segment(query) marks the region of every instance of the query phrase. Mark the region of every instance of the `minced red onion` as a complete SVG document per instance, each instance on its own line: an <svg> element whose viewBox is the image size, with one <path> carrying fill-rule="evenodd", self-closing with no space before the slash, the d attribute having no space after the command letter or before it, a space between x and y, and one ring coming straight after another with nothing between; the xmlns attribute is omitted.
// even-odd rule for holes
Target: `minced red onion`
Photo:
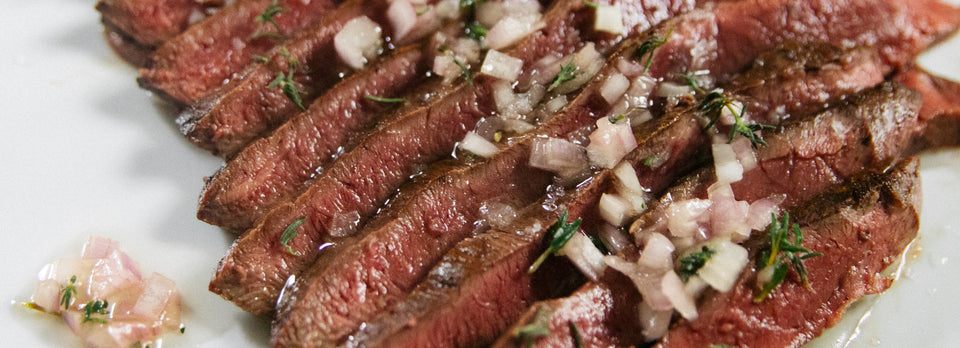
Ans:
<svg viewBox="0 0 960 348"><path fill-rule="evenodd" d="M488 51L480 69L481 73L507 81L513 82L517 80L523 66L523 61L517 58L512 57L508 55L492 49Z"/></svg>
<svg viewBox="0 0 960 348"><path fill-rule="evenodd" d="M488 30L487 34L483 40L487 46L494 50L504 48L513 44L530 33L540 29L545 25L541 18L540 12L532 14L522 14L514 16L509 14Z"/></svg>
<svg viewBox="0 0 960 348"><path fill-rule="evenodd" d="M545 106L545 110L550 113L554 113L560 110L564 106L566 105L568 101L566 95L559 95L546 102Z"/></svg>
<svg viewBox="0 0 960 348"><path fill-rule="evenodd" d="M556 254L567 256L576 267L586 276L593 281L597 281L607 266L604 260L604 256L588 237L584 234L578 231L573 236Z"/></svg>
<svg viewBox="0 0 960 348"><path fill-rule="evenodd" d="M615 226L621 226L631 217L635 214L632 204L621 196L617 194L605 193L600 198L598 205L600 216L607 222Z"/></svg>
<svg viewBox="0 0 960 348"><path fill-rule="evenodd" d="M758 164L757 154L750 140L744 137L739 137L731 143L731 144L744 173L748 172L756 168Z"/></svg>
<svg viewBox="0 0 960 348"><path fill-rule="evenodd" d="M628 153L638 146L628 121L622 120L612 124L608 118L602 118L597 121L597 129L589 135L590 141L587 150L591 163L604 168L612 168Z"/></svg>
<svg viewBox="0 0 960 348"><path fill-rule="evenodd" d="M690 86L682 85L670 82L664 82L659 84L657 91L658 96L668 98L677 98L682 96L687 95L693 94L693 90Z"/></svg>
<svg viewBox="0 0 960 348"><path fill-rule="evenodd" d="M619 185L618 191L623 192L643 193L645 190L640 183L635 170L631 164L627 162L623 162L616 167L613 171Z"/></svg>
<svg viewBox="0 0 960 348"><path fill-rule="evenodd" d="M641 74L643 67L632 59L622 57L617 60L617 69L623 74L628 77L634 77Z"/></svg>
<svg viewBox="0 0 960 348"><path fill-rule="evenodd" d="M434 7L438 17L446 19L453 19L458 18L460 14L459 1L457 0L440 0Z"/></svg>
<svg viewBox="0 0 960 348"><path fill-rule="evenodd" d="M696 199L688 199L674 202L667 207L665 212L667 219L667 225L668 229L673 236L680 237L693 237L701 228L700 223L710 216L704 216L712 203L710 200Z"/></svg>
<svg viewBox="0 0 960 348"><path fill-rule="evenodd" d="M610 104L612 104L624 96L624 94L630 85L629 80L623 75L619 73L611 73L605 80L601 86L600 91L600 95Z"/></svg>
<svg viewBox="0 0 960 348"><path fill-rule="evenodd" d="M567 177L578 174L588 168L588 163L585 150L582 146L562 139L539 137L533 140L530 156L528 162L530 166L550 171L555 173L562 177Z"/></svg>
<svg viewBox="0 0 960 348"><path fill-rule="evenodd" d="M553 90L554 93L561 94L566 94L577 90L596 75L604 64L604 60L601 54L596 50L595 45L591 42L589 42L574 55L572 60L578 71L576 75L573 79L563 83ZM570 58L565 57L557 62L558 65L566 65L570 64ZM551 79L555 76L548 76ZM559 66L556 70L559 71Z"/></svg>
<svg viewBox="0 0 960 348"><path fill-rule="evenodd" d="M645 302L654 310L672 310L673 306L670 301L664 294L661 288L662 272L641 266L636 263L630 262L619 256L605 256L604 261L608 266L622 273L631 279L641 294Z"/></svg>
<svg viewBox="0 0 960 348"><path fill-rule="evenodd" d="M646 108L650 106L649 96L657 86L657 81L647 75L640 75L632 81L630 87L627 91L628 100L633 107L640 108Z"/></svg>
<svg viewBox="0 0 960 348"><path fill-rule="evenodd" d="M747 219L749 212L749 202L736 200L729 184L715 183L708 188L709 198L712 202L710 209L710 217L711 231L713 236L726 237L742 240L749 238L752 229L747 223Z"/></svg>
<svg viewBox="0 0 960 348"><path fill-rule="evenodd" d="M623 23L620 6L618 4L610 5L605 5L599 4L595 6L595 12L594 31L607 32L612 34L619 35L623 33Z"/></svg>
<svg viewBox="0 0 960 348"><path fill-rule="evenodd" d="M488 29L493 27L506 16L519 16L539 14L541 11L541 7L539 1L525 0L508 0L504 1L486 1L478 2L475 15L477 21Z"/></svg>
<svg viewBox="0 0 960 348"><path fill-rule="evenodd" d="M390 23L393 30L393 40L400 40L410 32L416 24L418 17L417 13L413 6L409 0L393 0L387 10L386 15Z"/></svg>
<svg viewBox="0 0 960 348"><path fill-rule="evenodd" d="M350 67L356 69L360 69L365 65L367 61L378 55L382 45L381 34L382 30L378 24L366 16L359 16L345 23L341 31L336 34L334 38L334 48L342 60Z"/></svg>
<svg viewBox="0 0 960 348"><path fill-rule="evenodd" d="M468 132L458 146L462 149L482 157L488 157L496 154L499 150L496 145L473 132Z"/></svg>
<svg viewBox="0 0 960 348"><path fill-rule="evenodd" d="M749 227L754 230L762 230L768 226L772 222L772 218L771 214L774 214L778 212L778 203L772 199L764 198L756 201L750 204L749 211L746 222Z"/></svg>

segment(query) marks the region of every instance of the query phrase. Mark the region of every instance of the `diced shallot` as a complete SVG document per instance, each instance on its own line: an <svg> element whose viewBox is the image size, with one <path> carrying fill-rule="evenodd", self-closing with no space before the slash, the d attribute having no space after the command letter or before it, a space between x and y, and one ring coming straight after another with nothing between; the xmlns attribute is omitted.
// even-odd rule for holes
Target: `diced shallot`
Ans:
<svg viewBox="0 0 960 348"><path fill-rule="evenodd" d="M488 157L496 154L499 150L496 145L473 132L468 132L460 144L461 149L482 157Z"/></svg>
<svg viewBox="0 0 960 348"><path fill-rule="evenodd" d="M656 269L671 269L673 265L673 252L676 248L671 241L666 237L659 233L652 233L646 237L646 243L640 255L638 262L641 265Z"/></svg>
<svg viewBox="0 0 960 348"><path fill-rule="evenodd" d="M413 28L417 21L417 12L409 0L393 0L388 8L386 12L387 17L390 22L395 40L402 40Z"/></svg>
<svg viewBox="0 0 960 348"><path fill-rule="evenodd" d="M156 320L164 316L164 312L169 302L174 301L179 301L179 294L176 288L176 284L168 278L158 273L152 273L144 282L143 291L136 301L131 314L150 320Z"/></svg>
<svg viewBox="0 0 960 348"><path fill-rule="evenodd" d="M604 168L612 168L628 153L637 147L637 141L628 122L622 120L612 124L607 118L602 118L597 121L597 128L589 137L590 141L587 150L591 163Z"/></svg>
<svg viewBox="0 0 960 348"><path fill-rule="evenodd" d="M488 51L480 69L481 73L507 81L516 81L520 73L523 66L523 61L517 58L512 57L508 55L492 49Z"/></svg>
<svg viewBox="0 0 960 348"><path fill-rule="evenodd" d="M613 73L607 77L601 86L600 91L601 96L610 104L612 104L621 98L630 86L629 80L623 75L619 73Z"/></svg>
<svg viewBox="0 0 960 348"><path fill-rule="evenodd" d="M621 226L631 217L635 214L632 204L620 195L609 193L604 193L600 199L598 205L600 216L607 222L615 226Z"/></svg>
<svg viewBox="0 0 960 348"><path fill-rule="evenodd" d="M595 12L595 21L594 30L602 32L607 32L615 35L619 35L623 33L623 23L620 6L616 4L614 5L596 5Z"/></svg>
<svg viewBox="0 0 960 348"><path fill-rule="evenodd" d="M350 20L344 26L334 37L334 46L336 51L342 60L350 67L356 69L360 69L371 59L378 55L382 45L381 34L382 30L378 24L366 16L361 16Z"/></svg>
<svg viewBox="0 0 960 348"><path fill-rule="evenodd" d="M641 302L638 307L640 324L642 331L641 331L646 341L653 341L664 336L668 330L671 320L673 314L673 310L654 310L645 302Z"/></svg>
<svg viewBox="0 0 960 348"><path fill-rule="evenodd" d="M484 41L492 50L501 49L510 46L528 34L540 29L545 25L541 20L541 16L538 12L533 14L529 14L513 16L509 15L499 21L491 28L488 31Z"/></svg>
<svg viewBox="0 0 960 348"><path fill-rule="evenodd" d="M737 158L737 156L733 148L730 144L712 144L712 151L717 182L722 183L732 183L742 180L744 170Z"/></svg>
<svg viewBox="0 0 960 348"><path fill-rule="evenodd" d="M676 237L692 237L700 230L700 223L703 218L702 216L707 212L712 202L710 200L696 199L688 199L674 202L666 208L667 226L672 235Z"/></svg>
<svg viewBox="0 0 960 348"><path fill-rule="evenodd" d="M776 214L778 211L778 203L769 198L762 198L750 204L749 211L746 224L753 230L762 230L772 222L772 218L771 214Z"/></svg>
<svg viewBox="0 0 960 348"><path fill-rule="evenodd" d="M569 177L580 173L588 168L589 164L586 157L586 150L580 145L562 139L554 138L546 138L540 137L533 140L529 161L529 165L533 167L542 169L553 172L562 177Z"/></svg>
<svg viewBox="0 0 960 348"><path fill-rule="evenodd" d="M60 305L60 289L61 287L58 282L52 279L46 279L39 282L31 298L31 301L44 311L52 313L58 313Z"/></svg>
<svg viewBox="0 0 960 348"><path fill-rule="evenodd" d="M631 279L641 294L645 302L654 310L672 310L673 306L670 301L664 294L661 288L661 281L663 276L662 271L653 270L628 261L618 256L605 256L604 261L609 267L622 273Z"/></svg>
<svg viewBox="0 0 960 348"><path fill-rule="evenodd" d="M704 265L699 269L698 276L705 282L715 289L721 292L726 292L732 289L742 270L748 264L748 253L745 248L724 238L711 240L708 245L714 252Z"/></svg>
<svg viewBox="0 0 960 348"><path fill-rule="evenodd" d="M600 240L613 255L633 253L636 248L627 235L616 226L608 224L602 224L599 234Z"/></svg>
<svg viewBox="0 0 960 348"><path fill-rule="evenodd" d="M614 169L614 174L619 185L618 191L623 192L628 192L641 193L645 191L640 183L635 170L631 164L627 162L623 162Z"/></svg>
<svg viewBox="0 0 960 348"><path fill-rule="evenodd" d="M604 260L604 256L588 237L584 234L580 232L576 232L572 238L559 250L557 254L567 256L571 261L582 273L593 281L597 281L607 266Z"/></svg>
<svg viewBox="0 0 960 348"><path fill-rule="evenodd" d="M682 85L670 82L664 82L659 85L657 91L657 95L661 97L670 98L678 98L685 95L689 95L693 93L692 87L691 89L690 86Z"/></svg>
<svg viewBox="0 0 960 348"><path fill-rule="evenodd" d="M744 172L748 172L754 169L758 166L758 161L756 152L750 140L744 137L739 137L735 140L731 144L736 155L737 159L741 165Z"/></svg>
<svg viewBox="0 0 960 348"><path fill-rule="evenodd" d="M661 281L662 291L676 310L687 320L693 320L697 318L698 314L695 302L691 295L687 293L683 282L673 270L668 270Z"/></svg>

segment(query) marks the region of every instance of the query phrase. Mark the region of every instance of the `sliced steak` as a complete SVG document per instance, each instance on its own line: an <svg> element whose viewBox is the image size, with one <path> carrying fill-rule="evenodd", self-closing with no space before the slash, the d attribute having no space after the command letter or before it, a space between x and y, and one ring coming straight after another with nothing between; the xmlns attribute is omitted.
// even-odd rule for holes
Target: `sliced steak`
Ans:
<svg viewBox="0 0 960 348"><path fill-rule="evenodd" d="M146 68L141 69L138 81L142 87L155 91L162 95L184 104L193 104L215 88L234 78L236 73L251 63L254 55L262 54L274 47L278 40L268 36L254 37L258 30L274 30L274 26L254 20L272 4L274 0L246 0L236 2L219 10L213 15L190 27L180 35L163 43L153 54ZM276 14L273 18L279 28L279 36L289 37L319 21L323 15L334 8L335 2L331 0L300 1L288 0L279 3L287 11Z"/></svg>
<svg viewBox="0 0 960 348"><path fill-rule="evenodd" d="M538 299L536 292L543 287L524 271L542 247L539 242L545 231L557 218L556 212L545 211L537 204L530 208L532 212L514 228L505 232L491 231L463 241L447 254L410 295L355 333L351 344L378 346L388 342L402 342L412 345L467 346L486 344L517 318L526 305ZM750 105L765 109L782 104L784 112L800 115L808 107L794 102L798 95L822 95L825 100L837 100L842 96L874 84L882 79L875 59L850 59L858 57L876 57L862 50L840 51L827 46L797 47L792 45L765 54L762 62L732 82L733 89L747 96ZM655 121L660 126L651 133L641 130L640 148L628 158L638 171L641 185L656 195L681 172L678 168L692 166L699 162L689 159L691 149L705 146L706 139L698 123L692 117L672 114ZM589 221L600 195L607 190L611 176L605 171L566 197L562 207L570 210L572 216L584 216ZM838 73L850 76L820 75L821 67L835 64L839 61L850 63ZM669 160L652 171L650 166L640 165L640 159L658 156ZM501 304L494 310L477 304L488 302ZM742 87L754 86L765 80L767 89ZM810 81L809 89L796 81ZM802 88L791 94L789 88ZM789 67L808 67L798 71ZM772 95L768 90L784 91ZM590 294L607 296L610 292Z"/></svg>
<svg viewBox="0 0 960 348"><path fill-rule="evenodd" d="M388 23L385 16L388 3L383 0L348 0L326 16L317 25L308 27L302 32L268 53L269 61L263 64L252 65L240 76L205 97L196 104L183 110L177 121L186 137L196 145L216 155L230 158L255 138L273 129L300 111L299 107L284 94L281 88L269 87L270 83L281 73L289 73L288 61L292 59L300 64L293 78L301 90L302 105L307 106L343 77L354 71L341 62L334 48L334 38L348 21L360 16L367 16L378 23ZM411 64L403 62L409 59L408 53L382 58L388 61L363 70L373 70L393 64ZM398 70L396 78L380 70L381 77L376 77L376 83L388 83L405 78L406 70ZM424 52L418 58L432 58L432 54ZM369 71L360 71L370 78L374 78ZM389 25L380 24L383 29L390 29ZM419 63L411 65L421 68ZM327 107L320 103L318 107Z"/></svg>
<svg viewBox="0 0 960 348"><path fill-rule="evenodd" d="M806 288L792 275L772 292L766 300L755 304L757 270L750 266L740 276L734 288L726 294L708 290L701 299L698 318L692 321L680 320L664 338L658 347L688 347L724 344L739 347L797 347L817 336L826 328L835 325L841 318L846 307L864 295L882 292L891 285L892 279L880 275L904 250L916 236L919 224L920 196L920 180L917 172L919 160L905 160L885 174L873 172L855 179L851 182L814 198L792 211L791 216L804 232L803 247L821 252L823 256L805 260L810 289ZM755 239L746 244L754 257L758 256L761 244Z"/></svg>
<svg viewBox="0 0 960 348"><path fill-rule="evenodd" d="M786 195L779 207L788 210L868 169L885 168L901 157L901 153L908 150L909 139L923 131L916 115L921 105L919 94L893 84L885 83L848 99L844 104L833 107L815 116L799 118L786 123L778 132L767 136L768 146L758 150L758 167L743 174L743 180L731 184L737 199L750 202L775 195ZM632 224L630 231L639 241L645 233L663 231L666 227L666 208L673 202L693 198L706 198L708 187L716 181L712 167L706 167L681 179ZM616 320L581 318L577 316L588 313L567 313L554 310L551 321L573 321L582 330L581 335L597 335L614 334L619 331L605 325ZM551 308L577 308L584 305L572 304L584 296L595 296L604 292L588 285L581 289L591 294L578 294L552 303ZM565 342L571 340L570 331L558 330L537 342ZM613 318L624 309L595 306L593 314L601 318ZM597 337L584 338L596 342L621 341L624 337ZM499 341L505 343L517 341L505 337ZM536 307L531 307L525 315L529 317ZM556 322L550 326L569 325L564 322Z"/></svg>
<svg viewBox="0 0 960 348"><path fill-rule="evenodd" d="M527 268L543 249L542 240L547 228L558 219L559 210L568 210L571 219L583 217L587 223L599 223L595 208L600 197L614 182L613 170L605 169L555 203L559 208L545 211L540 202L526 209L527 213L505 230L492 230L463 241L446 254L409 295L353 334L350 343L365 346L399 345L412 347L433 346L477 346L491 343L505 327L514 321L521 311L549 287L550 282L527 273ZM638 148L623 159L637 170L641 185L655 193L667 187L673 178L701 162L704 156L708 137L703 133L698 119L686 110L671 113L642 126L637 132ZM655 168L642 165L642 160L656 154L669 159ZM497 303L491 307L485 303Z"/></svg>
<svg viewBox="0 0 960 348"><path fill-rule="evenodd" d="M209 179L201 197L197 216L203 221L239 231L245 231L261 216L281 202L289 200L304 190L313 177L341 151L349 150L348 141L370 127L380 115L392 109L395 104L387 104L366 100L364 96L397 97L406 89L420 81L429 67L432 55L423 45L414 45L397 50L368 69L360 71L339 83L317 101L315 106L296 116L268 136L254 141Z"/></svg>
<svg viewBox="0 0 960 348"><path fill-rule="evenodd" d="M148 47L156 47L184 31L190 24L211 14L217 9L225 4L223 0L216 0L197 1L192 0L99 0L95 7L101 14L104 24L114 28L116 32L130 38L139 44Z"/></svg>
<svg viewBox="0 0 960 348"><path fill-rule="evenodd" d="M923 150L947 147L954 147L960 145L960 83L932 75L918 67L913 67L894 76L893 80L901 83L908 87L918 91L923 95L923 106L920 111L920 119L925 123L925 131L923 136L915 139L914 151L919 152Z"/></svg>
<svg viewBox="0 0 960 348"><path fill-rule="evenodd" d="M493 113L494 103L491 93L493 79L486 76L477 76L470 85L465 83L455 87L444 97L427 106L396 115L360 140L354 149L338 158L316 182L293 202L281 204L261 219L258 225L244 234L221 262L210 289L251 312L262 313L272 310L278 293L288 277L310 266L320 253L316 248L331 240L328 234L331 221L336 215L356 212L364 222L412 175L425 165L449 155L457 142L483 117ZM592 18L592 10L581 1L567 0L555 3L544 17L545 27L522 40L517 46L504 52L530 65L546 55L568 55L584 43L580 29ZM280 244L279 238L286 227L304 216L307 221L299 228L301 237L292 241L292 247L304 255L294 257ZM656 12L645 16L646 12L623 3L624 23L636 26L640 18L651 21L667 14ZM668 9L684 9L690 4L666 1L659 4ZM601 42L597 46L608 52L613 42Z"/></svg>

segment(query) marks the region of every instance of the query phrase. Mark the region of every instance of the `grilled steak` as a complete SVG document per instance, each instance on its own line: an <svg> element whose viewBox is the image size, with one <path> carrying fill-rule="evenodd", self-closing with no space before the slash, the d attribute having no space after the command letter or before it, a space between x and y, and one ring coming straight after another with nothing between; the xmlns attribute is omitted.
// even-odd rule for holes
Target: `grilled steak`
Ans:
<svg viewBox="0 0 960 348"><path fill-rule="evenodd" d="M284 1L281 6L288 11L272 16L280 32L274 32L273 26L254 20L271 6L273 0L249 0L236 2L219 10L213 15L189 28L181 34L159 46L145 69L141 69L138 81L142 87L153 90L176 101L186 104L194 103L211 91L231 79L244 67L251 63L254 55L263 54L273 47L277 41L274 37L254 35L261 30L289 37L319 21L323 15L334 7L335 3L330 0L300 1Z"/></svg>
<svg viewBox="0 0 960 348"><path fill-rule="evenodd" d="M367 135L353 150L343 155L306 191L293 202L280 205L264 217L257 226L244 234L222 261L210 289L233 301L246 310L256 313L269 311L287 277L309 266L319 254L317 247L330 240L327 231L335 215L356 212L363 222L411 175L424 165L448 155L454 146L479 119L491 113L495 105L490 92L493 78L478 75L470 85L465 83L455 87L446 96L429 105L392 118ZM581 1L566 0L556 3L545 16L546 28L530 35L506 53L529 64L547 55L572 53L583 41L578 29L592 14ZM303 216L307 220L300 228L301 237L292 241L292 247L304 255L292 256L279 244L279 237L285 228ZM650 18L644 17L643 11L624 5L625 23L639 23L638 17L653 20L664 13L650 14ZM678 4L667 2L668 8L685 8Z"/></svg>
<svg viewBox="0 0 960 348"><path fill-rule="evenodd" d="M346 75L352 70L340 62L334 51L334 38L347 22L359 16L365 15L383 24L388 3L382 0L351 0L345 2L326 16L317 25L309 27L298 35L283 43L282 48L276 48L267 55L271 61L251 66L239 77L203 98L198 104L184 110L178 118L181 129L190 141L216 155L230 158L250 141L281 124L301 109L283 93L282 88L270 88L270 83L281 73L289 73L289 60L298 61L299 67L292 79L300 85L302 104L306 107L336 82L341 74ZM383 59L393 60L378 65L404 64L411 57L401 54ZM399 70L396 77L380 77L376 81L386 83L404 79L405 70ZM432 58L432 54L423 51L419 58ZM417 68L421 64L411 64Z"/></svg>
<svg viewBox="0 0 960 348"><path fill-rule="evenodd" d="M914 152L919 152L926 149L932 149L960 145L960 84L955 82L931 75L919 68L914 67L894 76L894 80L899 82L912 89L919 91L923 96L923 105L920 111L920 118L925 124L924 136L914 139Z"/></svg>
<svg viewBox="0 0 960 348"><path fill-rule="evenodd" d="M566 209L572 217L585 217L588 223L596 220L592 211L600 197L615 181L613 171L606 168L555 204L563 208L547 211L539 204L532 205L524 216L508 230L500 231L493 230L463 241L443 257L410 295L374 320L368 321L364 327L353 335L351 343L365 346L402 345L413 347L432 346L474 346L488 344L535 298L539 287L534 285L534 276L527 273L527 268L541 250L541 241L546 229L556 221L559 209ZM641 185L653 192L658 192L667 186L673 178L699 163L708 139L702 131L699 121L692 116L689 108L664 116L641 127L638 133L638 148L623 159L637 170ZM656 168L642 165L642 160L656 154L669 159ZM478 303L498 303L495 307L477 308Z"/></svg>
<svg viewBox="0 0 960 348"><path fill-rule="evenodd" d="M773 195L785 194L786 198L779 206L789 211L799 203L810 200L829 187L843 182L866 169L883 168L897 160L907 149L910 137L918 135L923 129L916 116L921 104L919 94L885 82L817 115L787 122L781 130L767 137L768 146L758 150L758 167L743 174L743 180L731 184L737 199L750 202ZM682 179L632 224L631 231L639 241L641 234L659 231L665 228L667 207L673 202L693 198L706 198L708 187L716 181L712 167L706 167ZM600 296L607 290L595 289L596 285L589 285L580 290L589 293L576 295L548 304L554 309L550 326L568 325L557 320L573 320L582 331L597 335L616 333L615 328L605 327L621 309L593 306L601 321L577 316L590 313L565 313L556 308L577 308L585 305L565 302L579 301L582 296ZM570 330L558 330L543 338L544 342L570 341ZM617 341L625 338L596 336L588 339L598 342ZM539 307L533 306L524 315L529 318ZM513 338L505 337L499 341L505 344L513 342ZM791 181L779 181L787 178Z"/></svg>
<svg viewBox="0 0 960 348"><path fill-rule="evenodd" d="M119 34L129 37L135 42L146 47L155 47L172 38L185 30L189 24L210 14L224 4L222 0L208 0L204 1L184 0L99 0L95 7L101 14L103 23Z"/></svg>
<svg viewBox="0 0 960 348"><path fill-rule="evenodd" d="M541 298L535 293L544 286L526 273L526 269L541 248L540 242L545 231L557 218L556 211L544 211L539 204L534 204L525 218L506 231L490 231L463 241L447 253L410 295L374 320L368 321L362 330L354 333L350 344L377 346L390 342L402 342L411 346L472 346L486 344L517 318L522 310L531 302ZM730 83L756 109L769 109L771 105L785 105L783 112L800 115L808 106L792 103L802 94L827 96L827 101L874 84L882 79L873 60L852 59L865 56L863 49L842 52L827 46L798 47L775 49L746 73ZM640 146L627 160L636 168L642 186L657 194L682 171L682 167L694 165L697 161L689 159L690 153L682 153L705 145L706 140L697 121L688 115L668 114L655 122L660 128L639 130ZM560 204L574 216L586 217L588 226L600 195L607 190L612 178L609 172L603 171L586 184L564 198L567 202ZM842 71L850 76L822 76L820 67L835 64L838 60L851 63ZM756 86L759 81L766 81L767 89L782 91L802 86L795 81L809 81L800 91L771 94L760 88L745 88L741 86ZM640 159L661 156L669 160L654 169L640 164ZM477 303L498 303L495 311L477 307ZM810 67L799 72L785 67ZM610 296L609 291L598 295Z"/></svg>
<svg viewBox="0 0 960 348"><path fill-rule="evenodd" d="M806 265L811 289L807 289L791 276L771 293L770 297L758 304L753 302L756 290L756 270L750 267L742 273L734 289L723 294L708 290L700 301L700 317L692 321L682 320L671 329L658 347L686 347L724 344L740 347L797 347L817 336L826 328L837 323L847 306L864 295L883 292L893 281L878 274L897 258L915 237L918 229L920 204L920 180L917 175L918 159L905 160L886 174L870 173L815 198L793 210L791 215L804 231L804 247L823 252L824 256L808 259ZM755 258L758 254L759 246L755 240L747 244Z"/></svg>
<svg viewBox="0 0 960 348"><path fill-rule="evenodd" d="M262 215L278 204L299 194L320 169L334 159L339 150L362 130L369 129L381 114L391 109L391 105L363 99L367 96L395 97L405 88L421 80L431 55L425 45L413 45L393 52L389 57L380 60L373 66L355 74L338 84L317 101L316 106L296 116L268 136L253 142L209 179L202 195L197 215L202 221L241 231L247 229Z"/></svg>

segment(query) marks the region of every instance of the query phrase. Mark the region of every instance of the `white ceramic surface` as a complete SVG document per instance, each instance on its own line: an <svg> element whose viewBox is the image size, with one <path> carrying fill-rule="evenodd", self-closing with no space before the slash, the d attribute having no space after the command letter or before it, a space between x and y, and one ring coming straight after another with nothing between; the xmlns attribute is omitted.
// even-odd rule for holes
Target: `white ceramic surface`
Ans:
<svg viewBox="0 0 960 348"><path fill-rule="evenodd" d="M0 4L5 14L0 21L3 62L0 66L0 251L0 298L6 305L0 312L0 347L46 347L79 346L79 342L56 318L26 309L16 304L28 300L39 268L58 258L79 255L80 247L89 235L104 235L121 241L124 249L138 260L145 271L158 271L177 281L184 295L186 334L167 336L166 347L266 347L267 321L247 315L205 289L216 264L234 237L194 219L196 201L204 176L213 173L221 162L187 143L177 130L169 112L154 103L149 94L135 86L135 70L116 58L101 38L101 26L91 0L8 1ZM953 269L960 259L960 197L960 150L925 155L923 160L924 204L919 259L909 264L902 280L881 297L851 347L951 347L960 341L959 301L954 298L960 285L960 273ZM960 81L960 39L955 39L921 60L925 66ZM816 341L818 346L842 345L852 328L831 331L830 337ZM851 316L847 321L855 324L860 316Z"/></svg>

